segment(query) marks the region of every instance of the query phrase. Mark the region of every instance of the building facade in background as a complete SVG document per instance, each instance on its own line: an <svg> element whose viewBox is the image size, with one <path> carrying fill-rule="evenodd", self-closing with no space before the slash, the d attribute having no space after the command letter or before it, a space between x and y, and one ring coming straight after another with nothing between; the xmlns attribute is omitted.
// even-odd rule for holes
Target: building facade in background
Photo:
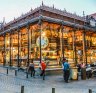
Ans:
<svg viewBox="0 0 96 93"><path fill-rule="evenodd" d="M96 13L92 14L90 15L93 16L96 20Z"/></svg>
<svg viewBox="0 0 96 93"><path fill-rule="evenodd" d="M31 11L8 23L4 25L3 29L0 30L0 64L6 66L13 66L20 67L29 65L29 64L31 61L33 59L36 65L37 66L38 66L38 62L41 62L42 59L44 59L49 62L48 67L49 68L60 68L58 60L60 57L62 58L66 57L69 62L71 66L75 66L78 62L79 63L83 62L87 64L92 63L96 61L96 23L95 25L96 21L93 17L93 20L91 17L87 16L87 18L78 16L75 14L68 13L66 10L62 11L57 9L53 7L49 7L42 4L43 5Z"/></svg>

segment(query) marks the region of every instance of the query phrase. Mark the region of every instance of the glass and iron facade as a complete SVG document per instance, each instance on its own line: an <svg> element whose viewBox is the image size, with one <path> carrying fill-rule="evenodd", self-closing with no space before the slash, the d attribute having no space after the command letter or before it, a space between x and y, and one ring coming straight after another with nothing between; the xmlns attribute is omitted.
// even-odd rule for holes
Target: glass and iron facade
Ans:
<svg viewBox="0 0 96 93"><path fill-rule="evenodd" d="M57 18L49 16L48 13L40 11L36 11L38 12L37 15L34 15L31 20L28 20L22 24L18 23L20 25L15 25L14 26L15 22L13 22L14 27L10 27L10 25L8 29L5 25L5 30L0 32L0 65L7 66L12 66L19 67L28 66L32 59L35 63L37 67L39 62L43 59L45 59L47 63L49 61L48 68L58 68L60 67L59 58L67 58L67 59L71 66L76 66L77 63L85 62L83 63L87 64L92 63L96 61L96 34L95 32L96 30L90 27L85 26L83 23L84 21L77 21L78 23L73 23L74 19L73 18L73 22L70 18L66 17L66 21L61 18L60 19L58 14L57 16L56 14ZM80 22L82 23L80 24L79 24Z"/></svg>

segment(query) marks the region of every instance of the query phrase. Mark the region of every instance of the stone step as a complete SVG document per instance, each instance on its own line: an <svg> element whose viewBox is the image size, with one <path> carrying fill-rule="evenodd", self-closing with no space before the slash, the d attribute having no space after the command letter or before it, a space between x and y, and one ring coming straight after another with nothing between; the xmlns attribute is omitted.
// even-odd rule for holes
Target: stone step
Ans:
<svg viewBox="0 0 96 93"><path fill-rule="evenodd" d="M51 69L46 69L46 75L59 75L63 73L63 72L62 68L49 68Z"/></svg>

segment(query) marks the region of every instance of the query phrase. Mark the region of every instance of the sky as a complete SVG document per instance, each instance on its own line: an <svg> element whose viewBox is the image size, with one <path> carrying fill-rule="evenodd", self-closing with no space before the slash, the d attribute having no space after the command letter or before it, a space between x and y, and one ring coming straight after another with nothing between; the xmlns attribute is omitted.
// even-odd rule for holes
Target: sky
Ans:
<svg viewBox="0 0 96 93"><path fill-rule="evenodd" d="M15 16L15 18L16 18L20 16L25 13L26 13L31 10L31 8L33 9L40 6L42 3L42 1L43 1L44 4L48 6L52 7L54 3L54 6L55 8L63 10L66 9L66 11L73 13L77 13L75 14L82 16L83 14L83 10L85 14L85 15L89 15L95 13L96 13L96 0L6 0L0 0L0 22L2 22L3 18L5 18L5 22L7 23L13 20Z"/></svg>

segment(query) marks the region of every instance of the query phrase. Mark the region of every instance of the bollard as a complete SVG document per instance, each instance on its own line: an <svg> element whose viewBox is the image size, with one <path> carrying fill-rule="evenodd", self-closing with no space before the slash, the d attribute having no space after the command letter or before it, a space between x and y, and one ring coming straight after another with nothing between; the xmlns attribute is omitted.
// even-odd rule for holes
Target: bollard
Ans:
<svg viewBox="0 0 96 93"><path fill-rule="evenodd" d="M55 88L52 88L52 93L55 93Z"/></svg>
<svg viewBox="0 0 96 93"><path fill-rule="evenodd" d="M92 89L89 89L89 93L92 93Z"/></svg>
<svg viewBox="0 0 96 93"><path fill-rule="evenodd" d="M7 75L8 73L8 67L7 69Z"/></svg>
<svg viewBox="0 0 96 93"><path fill-rule="evenodd" d="M17 70L15 70L15 76L17 76Z"/></svg>
<svg viewBox="0 0 96 93"><path fill-rule="evenodd" d="M21 93L24 93L24 86L21 86Z"/></svg>

